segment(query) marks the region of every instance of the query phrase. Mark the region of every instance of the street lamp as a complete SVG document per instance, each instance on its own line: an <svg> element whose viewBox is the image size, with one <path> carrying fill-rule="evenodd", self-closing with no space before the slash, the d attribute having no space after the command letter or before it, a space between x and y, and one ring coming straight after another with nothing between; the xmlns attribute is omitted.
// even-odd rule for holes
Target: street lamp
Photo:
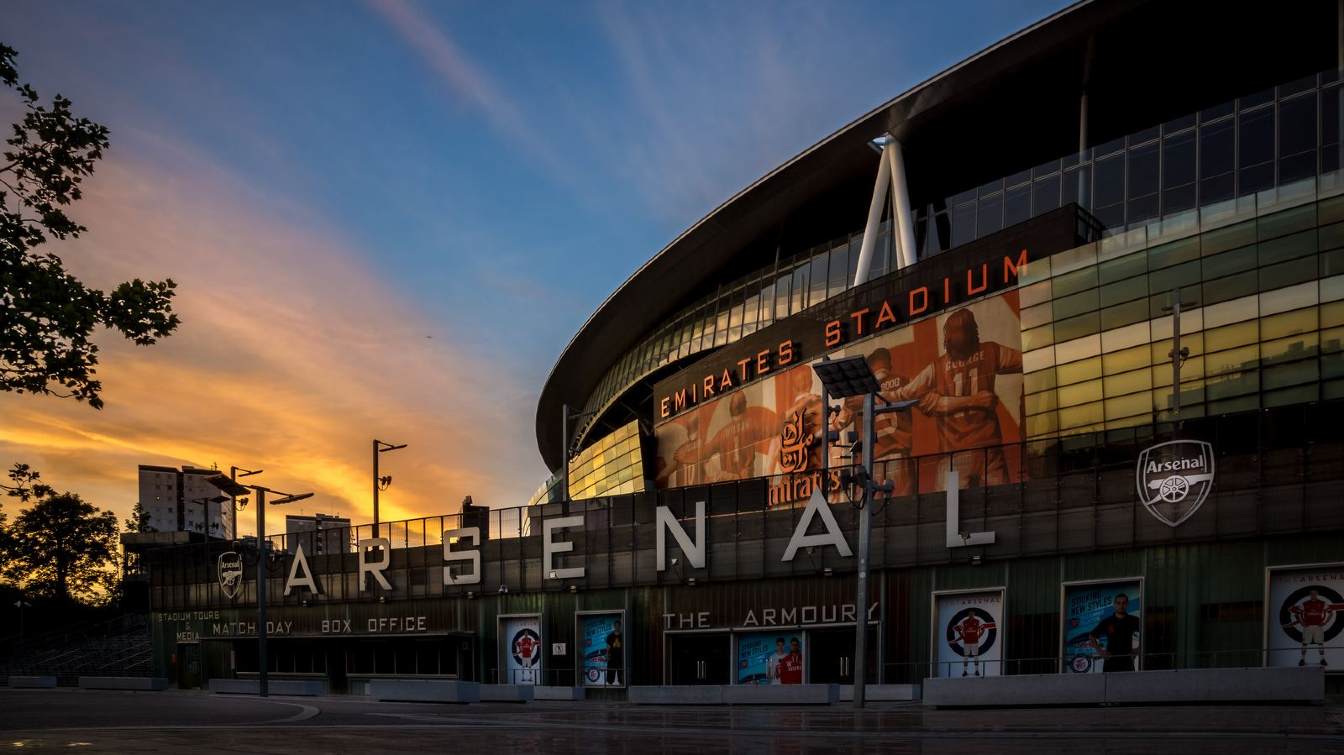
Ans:
<svg viewBox="0 0 1344 755"><path fill-rule="evenodd" d="M202 526L202 531L208 538L209 534L209 503L221 504L232 501L231 497L220 495L219 496L195 498L190 502L203 505L204 515Z"/></svg>
<svg viewBox="0 0 1344 755"><path fill-rule="evenodd" d="M237 466L230 466L230 480L236 480L239 478L261 474L264 470L260 469L252 470L245 469ZM239 507L235 496L230 496L232 502L231 509L232 537L236 539L239 535L237 519L237 514Z"/></svg>
<svg viewBox="0 0 1344 755"><path fill-rule="evenodd" d="M19 641L22 642L24 635L24 615L25 609L32 607L32 604L21 599L15 601L14 606L18 609L19 617Z"/></svg>
<svg viewBox="0 0 1344 755"><path fill-rule="evenodd" d="M390 486L392 479L390 475L380 477L379 470L379 455L383 453L406 448L407 444L394 445L373 438L372 446L373 492L373 537L379 537L379 492L385 490Z"/></svg>
<svg viewBox="0 0 1344 755"><path fill-rule="evenodd" d="M270 502L270 505L282 505L311 498L313 493L288 494L258 485L245 486L220 474L206 480L231 496L244 495L252 491L256 497L258 554L257 571L257 628L258 644L259 696L268 697L267 620L267 587L270 544L265 531L266 494L273 493L281 497Z"/></svg>
<svg viewBox="0 0 1344 755"><path fill-rule="evenodd" d="M868 597L867 592L872 510L870 504L874 493L880 491L889 494L893 488L891 480L877 486L873 481L874 451L874 421L877 414L909 410L917 402L913 400L886 402L881 406L876 405L880 386L865 357L855 356L834 360L822 360L814 365L814 370L821 382L826 395L841 399L863 396L862 470L859 476L863 489L859 505L859 525L858 562L856 582L854 702L856 708L864 707L866 694L866 632ZM822 406L823 425L822 433L829 458L829 407Z"/></svg>

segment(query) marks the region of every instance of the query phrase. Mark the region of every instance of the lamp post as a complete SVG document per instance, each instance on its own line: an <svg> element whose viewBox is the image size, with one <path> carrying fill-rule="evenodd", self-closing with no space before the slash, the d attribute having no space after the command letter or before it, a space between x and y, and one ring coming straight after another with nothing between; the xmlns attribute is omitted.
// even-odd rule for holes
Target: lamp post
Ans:
<svg viewBox="0 0 1344 755"><path fill-rule="evenodd" d="M1172 305L1162 307L1164 311L1171 312L1173 337L1172 348L1168 355L1172 365L1173 394L1172 399L1172 417L1174 425L1178 431L1181 426L1180 414L1181 410L1181 402L1180 373L1184 362L1189 356L1189 348L1181 346L1181 315L1182 307L1193 307L1197 302L1182 302L1181 287L1175 287L1172 292Z"/></svg>
<svg viewBox="0 0 1344 755"><path fill-rule="evenodd" d="M855 632L854 704L856 708L864 707L866 699L866 649L868 590L868 575L873 493L880 492L890 494L894 486L890 480L879 486L873 482L875 419L877 414L908 410L916 401L883 402L881 406L877 405L880 386L865 357L856 356L835 360L825 360L814 364L814 370L821 382L826 395L840 399L863 396L862 470L859 474L863 494L859 504L859 539L857 553ZM823 404L822 411L823 422L822 437L827 445L830 441L829 408Z"/></svg>
<svg viewBox="0 0 1344 755"><path fill-rule="evenodd" d="M379 537L379 492L390 486L392 479L390 475L380 477L379 462L379 454L406 448L408 444L393 444L374 439L372 443L373 495L373 537Z"/></svg>
<svg viewBox="0 0 1344 755"><path fill-rule="evenodd" d="M209 535L209 503L221 504L226 502L230 502L234 499L228 496L218 495L220 496L193 498L190 502L202 505L204 514L202 525L202 532L207 538ZM233 516L236 518L236 509Z"/></svg>
<svg viewBox="0 0 1344 755"><path fill-rule="evenodd" d="M252 492L256 497L258 554L257 569L257 623L259 696L268 697L267 618L267 590L269 553L270 549L265 527L266 497L269 492L279 495L278 499L271 501L269 505L283 505L312 497L313 493L288 494L258 485L244 486L220 474L206 480L231 496L243 495Z"/></svg>
<svg viewBox="0 0 1344 755"><path fill-rule="evenodd" d="M231 503L231 513L232 537L236 540L239 536L239 530L237 520L237 514L239 507L237 501L237 496L230 495ZM246 477L261 474L264 470L260 469L252 470L245 469L237 466L230 466L230 480L236 481L239 477Z"/></svg>
<svg viewBox="0 0 1344 755"><path fill-rule="evenodd" d="M25 609L32 607L32 604L20 598L21 599L15 601L14 606L18 609L19 617L19 630L18 634L20 643L24 638L24 621Z"/></svg>

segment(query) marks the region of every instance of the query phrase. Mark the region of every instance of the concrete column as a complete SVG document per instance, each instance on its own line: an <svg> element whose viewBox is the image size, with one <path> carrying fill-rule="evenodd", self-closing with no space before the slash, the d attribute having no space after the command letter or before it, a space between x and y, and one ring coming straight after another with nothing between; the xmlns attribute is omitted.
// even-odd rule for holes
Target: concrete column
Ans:
<svg viewBox="0 0 1344 755"><path fill-rule="evenodd" d="M882 212L891 178L891 164L885 153L888 147L884 147L879 161L878 172L865 228L853 285L857 286L867 281L869 277Z"/></svg>

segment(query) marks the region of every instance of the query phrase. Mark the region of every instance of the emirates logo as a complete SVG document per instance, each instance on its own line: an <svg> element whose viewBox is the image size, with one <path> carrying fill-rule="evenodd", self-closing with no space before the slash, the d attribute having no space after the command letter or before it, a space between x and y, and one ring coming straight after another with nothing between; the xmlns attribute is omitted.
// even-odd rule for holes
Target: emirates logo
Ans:
<svg viewBox="0 0 1344 755"><path fill-rule="evenodd" d="M809 446L815 441L815 433L805 433L803 410L799 410L791 414L785 423L781 434L780 463L781 470L786 473L794 473L803 471L807 468L809 455Z"/></svg>

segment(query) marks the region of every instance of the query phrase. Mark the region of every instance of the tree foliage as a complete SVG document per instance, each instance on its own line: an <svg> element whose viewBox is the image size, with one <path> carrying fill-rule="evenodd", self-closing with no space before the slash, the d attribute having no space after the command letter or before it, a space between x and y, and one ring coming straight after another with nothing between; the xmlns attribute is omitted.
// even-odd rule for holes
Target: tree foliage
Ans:
<svg viewBox="0 0 1344 755"><path fill-rule="evenodd" d="M101 409L101 381L95 377L99 348L90 340L96 327L107 327L139 345L149 345L173 333L180 321L171 307L176 285L172 280L123 282L109 292L88 287L67 271L58 255L41 249L49 240L79 237L86 229L67 214L65 209L82 196L81 185L109 145L107 127L73 114L70 101L58 94L45 106L32 86L18 81L15 50L0 43L0 84L18 94L24 116L14 125L0 156L0 390L69 396Z"/></svg>
<svg viewBox="0 0 1344 755"><path fill-rule="evenodd" d="M118 522L114 513L101 511L72 492L35 494L36 504L18 515L8 530L8 556L4 574L30 594L63 602L77 600L87 603L99 603L107 600L116 579L116 560L118 540Z"/></svg>

